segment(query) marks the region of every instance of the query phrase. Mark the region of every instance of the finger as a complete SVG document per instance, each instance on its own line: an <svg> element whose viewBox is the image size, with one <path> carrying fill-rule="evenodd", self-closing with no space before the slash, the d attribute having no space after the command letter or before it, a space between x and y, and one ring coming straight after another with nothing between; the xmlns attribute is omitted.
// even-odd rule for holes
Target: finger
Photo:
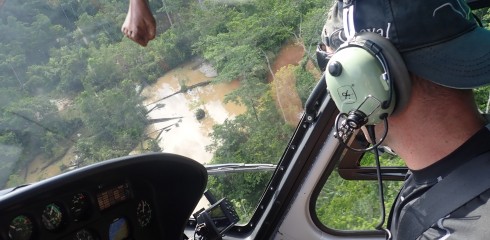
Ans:
<svg viewBox="0 0 490 240"><path fill-rule="evenodd" d="M124 35L130 38L131 38L130 33L131 31L129 29L125 28L124 33Z"/></svg>

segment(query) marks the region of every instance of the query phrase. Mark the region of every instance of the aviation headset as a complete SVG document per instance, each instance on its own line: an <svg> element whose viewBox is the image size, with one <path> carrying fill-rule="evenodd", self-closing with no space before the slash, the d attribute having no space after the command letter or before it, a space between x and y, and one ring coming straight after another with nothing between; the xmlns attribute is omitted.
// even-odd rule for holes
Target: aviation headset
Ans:
<svg viewBox="0 0 490 240"><path fill-rule="evenodd" d="M356 130L365 125L375 125L386 119L390 115L396 114L403 110L409 99L411 88L410 78L407 69L401 56L391 42L378 34L370 32L361 32L356 34L338 48L328 62L325 72L325 76L327 88L338 109L345 119L342 123L347 128Z"/></svg>

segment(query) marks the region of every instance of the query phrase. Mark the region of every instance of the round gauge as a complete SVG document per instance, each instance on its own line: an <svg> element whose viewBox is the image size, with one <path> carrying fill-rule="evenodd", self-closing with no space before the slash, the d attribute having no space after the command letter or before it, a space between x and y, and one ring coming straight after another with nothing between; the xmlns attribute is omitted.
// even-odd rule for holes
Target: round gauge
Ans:
<svg viewBox="0 0 490 240"><path fill-rule="evenodd" d="M89 231L85 229L81 229L83 230L78 231L73 238L73 240L94 240L96 239L94 235Z"/></svg>
<svg viewBox="0 0 490 240"><path fill-rule="evenodd" d="M9 238L12 240L28 240L31 238L33 231L33 225L32 221L26 216L24 215L20 215L16 217L10 222L8 233Z"/></svg>
<svg viewBox="0 0 490 240"><path fill-rule="evenodd" d="M152 210L149 203L144 200L142 200L138 203L137 210L137 220L140 226L143 227L147 226L151 221L152 215Z"/></svg>
<svg viewBox="0 0 490 240"><path fill-rule="evenodd" d="M63 218L63 214L61 208L61 207L54 203L51 203L44 208L42 215L42 222L45 228L48 230L52 231L58 229L61 225Z"/></svg>
<svg viewBox="0 0 490 240"><path fill-rule="evenodd" d="M73 196L71 203L70 211L73 216L74 221L78 221L86 219L89 216L90 204L87 194L83 193L78 193Z"/></svg>

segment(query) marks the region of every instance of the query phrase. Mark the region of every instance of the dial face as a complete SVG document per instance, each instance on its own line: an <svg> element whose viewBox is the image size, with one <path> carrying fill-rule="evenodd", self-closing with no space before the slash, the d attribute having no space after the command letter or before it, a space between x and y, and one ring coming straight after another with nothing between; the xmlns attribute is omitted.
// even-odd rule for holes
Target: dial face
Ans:
<svg viewBox="0 0 490 240"><path fill-rule="evenodd" d="M139 224L141 227L145 227L151 222L152 214L152 210L149 203L147 201L143 200L142 200L138 203L137 210L137 220Z"/></svg>
<svg viewBox="0 0 490 240"><path fill-rule="evenodd" d="M9 229L8 234L10 239L13 240L28 240L31 238L33 231L33 226L32 222L27 216L23 215L19 215L12 220L9 226Z"/></svg>
<svg viewBox="0 0 490 240"><path fill-rule="evenodd" d="M86 219L89 216L90 204L87 194L83 193L78 193L73 196L71 204L70 211L73 216L74 221L78 221Z"/></svg>
<svg viewBox="0 0 490 240"><path fill-rule="evenodd" d="M42 222L44 226L46 229L51 231L56 230L60 227L63 220L63 214L61 208L61 207L54 203L51 203L44 208L42 215Z"/></svg>
<svg viewBox="0 0 490 240"><path fill-rule="evenodd" d="M73 238L73 240L94 240L96 239L94 235L89 231L85 229L81 229L83 230L78 231Z"/></svg>

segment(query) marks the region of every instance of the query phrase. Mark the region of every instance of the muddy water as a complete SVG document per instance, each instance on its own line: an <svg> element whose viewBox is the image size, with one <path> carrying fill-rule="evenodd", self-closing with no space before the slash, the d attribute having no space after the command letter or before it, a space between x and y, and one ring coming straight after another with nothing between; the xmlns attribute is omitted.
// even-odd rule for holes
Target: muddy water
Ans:
<svg viewBox="0 0 490 240"><path fill-rule="evenodd" d="M41 155L37 156L28 166L26 170L27 171L26 176L26 182L29 183L35 182L44 179L60 174L65 167L69 166L74 164L72 162L75 156L74 149L73 145L67 152L61 160L54 163L49 163L50 161Z"/></svg>
<svg viewBox="0 0 490 240"><path fill-rule="evenodd" d="M276 57L271 65L272 71L276 75L277 71L283 67L290 65L298 65L304 55L304 48L300 45L293 42L285 45L281 48ZM270 83L272 81L272 77L269 73L268 78Z"/></svg>
<svg viewBox="0 0 490 240"><path fill-rule="evenodd" d="M157 101L180 90L182 81L187 86L210 80L213 73L205 66L192 62L169 72L162 77L152 86L145 88L143 95L147 98L145 102L149 110L157 104L164 104L164 106L153 110L149 115L151 119L168 118L181 118L165 122L152 124L147 132L154 138L158 135L160 129L166 128L169 131L164 131L160 137L160 147L162 147L164 152L168 152L175 153L189 157L201 163L208 163L212 157L212 153L205 150L205 147L211 143L209 136L212 130L213 125L223 123L227 118L231 118L246 111L244 107L231 103L224 104L222 101L225 95L238 88L239 84L237 81L226 84L212 84L202 87L198 87L185 93L181 93L170 97L160 101ZM195 116L195 111L200 108L206 112L206 116L203 120L198 121Z"/></svg>
<svg viewBox="0 0 490 240"><path fill-rule="evenodd" d="M271 69L275 76L273 78L270 74L268 78L271 83L273 95L278 109L286 122L292 126L296 126L300 120L303 110L301 100L296 90L296 79L292 71L286 71L281 74L276 73L283 68L288 68L292 65L297 66L303 57L304 55L304 49L300 44L290 43L281 48L275 60L271 65Z"/></svg>

